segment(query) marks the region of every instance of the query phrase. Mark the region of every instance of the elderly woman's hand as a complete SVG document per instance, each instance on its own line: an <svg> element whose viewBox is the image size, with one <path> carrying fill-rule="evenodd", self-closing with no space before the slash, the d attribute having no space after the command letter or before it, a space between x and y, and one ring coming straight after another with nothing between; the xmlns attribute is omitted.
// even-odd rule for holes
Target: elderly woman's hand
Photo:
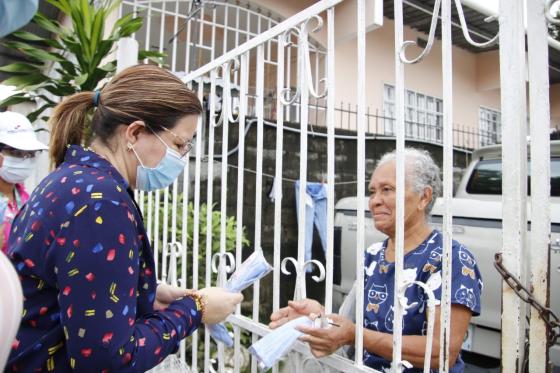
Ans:
<svg viewBox="0 0 560 373"><path fill-rule="evenodd" d="M311 299L304 299L299 301L289 301L288 306L280 309L272 314L270 317L271 322L269 323L269 327L272 329L279 327L289 321L302 316L308 316L313 313L316 314L323 314L324 310L323 306L315 300Z"/></svg>
<svg viewBox="0 0 560 373"><path fill-rule="evenodd" d="M331 354L336 351L341 347L345 345L351 345L354 343L355 335L355 324L344 317L336 314L332 314L327 316L333 323L330 327L324 328L319 328L304 326L300 326L296 329L306 334L298 339L301 341L308 343L312 353L317 359Z"/></svg>

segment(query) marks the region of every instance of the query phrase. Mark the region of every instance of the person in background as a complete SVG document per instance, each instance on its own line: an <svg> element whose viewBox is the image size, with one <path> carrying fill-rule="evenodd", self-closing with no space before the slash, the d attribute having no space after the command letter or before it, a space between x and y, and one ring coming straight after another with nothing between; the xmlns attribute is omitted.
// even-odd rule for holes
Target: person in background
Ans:
<svg viewBox="0 0 560 373"><path fill-rule="evenodd" d="M15 112L8 111L0 113L0 235L0 246L3 253L7 252L7 243L13 219L30 197L23 183L36 169L36 154L40 151L49 149L46 145L38 141L31 123L24 115Z"/></svg>
<svg viewBox="0 0 560 373"><path fill-rule="evenodd" d="M140 210L134 200L132 188L148 191L164 188L173 183L184 170L202 108L198 98L182 81L169 72L152 65L137 65L121 71L100 91L77 93L66 98L55 108L50 120L51 128L50 157L56 169L43 179L14 221L8 245L8 254L21 279L24 296L24 309L19 329L6 368L6 372L145 372L179 349L180 343L203 323L215 324L225 319L244 298L240 293L230 293L221 287L190 290L157 283L153 251L148 238ZM82 147L87 117L92 116L91 126L92 140L89 148Z"/></svg>
<svg viewBox="0 0 560 373"><path fill-rule="evenodd" d="M390 371L393 349L395 258L396 203L396 153L392 152L382 156L371 178L369 186L369 208L374 220L375 228L388 236L386 240L373 244L364 251L364 320L359 320L364 326L363 343L364 349L363 362L366 366L382 371ZM432 371L439 367L440 306L442 283L443 234L429 226L429 214L442 188L439 169L428 152L406 147L404 154L406 168L405 189L403 277L405 281L416 281L426 283L436 297L434 336L430 360ZM481 310L480 300L483 286L482 279L475 259L468 249L456 241L452 241L450 361L450 373L464 372L465 364L461 358L460 351L471 317L479 315ZM412 304L403 317L402 357L414 367L404 369L405 373L419 373L423 371L427 328L428 298L423 289L417 286L409 286L405 293L406 300ZM309 343L313 356L322 357L330 354L345 346L353 346L355 342L355 321L334 313L329 316L337 326L328 328L298 327L305 335L299 339ZM298 316L324 313L323 307L315 300L306 299L294 302L272 314L270 325L273 329Z"/></svg>

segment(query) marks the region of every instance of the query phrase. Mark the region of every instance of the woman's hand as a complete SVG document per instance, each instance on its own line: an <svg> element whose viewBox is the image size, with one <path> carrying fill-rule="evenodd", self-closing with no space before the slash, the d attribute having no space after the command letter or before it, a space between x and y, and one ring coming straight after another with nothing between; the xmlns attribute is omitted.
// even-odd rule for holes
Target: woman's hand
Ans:
<svg viewBox="0 0 560 373"><path fill-rule="evenodd" d="M296 329L306 334L298 339L301 341L308 343L312 353L317 359L331 354L336 351L341 347L345 345L350 345L354 343L355 337L355 324L349 320L337 314L332 314L326 317L332 320L333 325L326 328L319 328L304 326L300 326Z"/></svg>
<svg viewBox="0 0 560 373"><path fill-rule="evenodd" d="M204 299L206 303L205 307L204 316L202 322L206 324L215 324L223 321L229 315L234 312L236 307L243 299L243 295L240 293L231 293L223 288L213 287L209 287L199 290L198 292Z"/></svg>
<svg viewBox="0 0 560 373"><path fill-rule="evenodd" d="M167 308L169 305L171 303L179 298L186 296L188 294L188 290L163 283L161 283L157 286L156 293L156 297L154 303L154 310L161 310Z"/></svg>
<svg viewBox="0 0 560 373"><path fill-rule="evenodd" d="M313 313L320 315L324 313L324 309L322 305L315 300L311 299L305 299L298 301L289 301L288 306L280 309L272 314L270 318L271 322L269 324L270 329L274 329L284 324L289 321L302 316L308 316Z"/></svg>

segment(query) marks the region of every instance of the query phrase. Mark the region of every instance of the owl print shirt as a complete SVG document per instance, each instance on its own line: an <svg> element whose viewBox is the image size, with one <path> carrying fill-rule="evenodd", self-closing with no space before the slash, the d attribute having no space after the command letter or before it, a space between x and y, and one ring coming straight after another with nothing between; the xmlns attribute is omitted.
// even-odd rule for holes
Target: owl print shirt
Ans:
<svg viewBox="0 0 560 373"><path fill-rule="evenodd" d="M380 332L392 334L393 330L393 306L395 267L394 263L386 261L385 256L387 240L374 244L366 249L365 255L364 318L364 327ZM483 284L479 270L473 255L460 243L452 241L452 269L451 300L452 304L462 305L471 310L474 316L479 315L481 310L480 301ZM441 279L443 236L439 231L434 230L424 242L404 256L404 280L419 281L428 284L433 291L436 299L441 300ZM427 327L427 296L423 289L417 286L411 286L406 291L405 295L409 304L414 304L403 317L403 335L425 335ZM369 366L382 371L389 371L391 363L383 358L371 352L364 351L364 363ZM460 355L450 372L463 372L464 364ZM422 372L422 369L405 369L406 373L417 372Z"/></svg>
<svg viewBox="0 0 560 373"><path fill-rule="evenodd" d="M8 253L21 279L24 296L24 311L19 331L14 341L6 370L12 372L144 372L163 360L167 355L177 350L180 340L191 333L201 324L200 306L188 297L172 302L166 310L155 311L153 307L156 289L153 254L140 215L130 194L127 183L110 163L93 152L77 146L69 146L64 163L42 181L15 219L9 240Z"/></svg>

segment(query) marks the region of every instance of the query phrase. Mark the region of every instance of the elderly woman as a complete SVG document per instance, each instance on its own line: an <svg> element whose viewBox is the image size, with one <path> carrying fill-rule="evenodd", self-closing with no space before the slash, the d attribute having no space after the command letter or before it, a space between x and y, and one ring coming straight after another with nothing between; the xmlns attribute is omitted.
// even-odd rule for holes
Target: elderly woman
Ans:
<svg viewBox="0 0 560 373"><path fill-rule="evenodd" d="M387 240L371 245L365 252L364 321L364 365L380 370L390 368L392 356L393 309L395 270L396 190L396 156L393 152L384 155L379 162L371 178L369 186L369 206L376 228L388 236ZM441 299L441 280L443 237L442 233L429 227L428 216L441 189L441 181L438 167L427 152L408 148L405 151L406 168L404 230L404 266L406 279L420 281L430 285L437 299ZM460 350L471 316L479 315L482 280L475 260L470 252L458 242L452 241L452 267L450 359L451 372L463 372L464 364L460 356ZM417 302L403 317L403 335L402 358L415 366L405 372L421 372L424 362L427 322L427 295L419 286L411 286L405 291L408 303ZM305 335L299 339L309 343L312 353L317 357L327 356L345 345L354 345L356 324L342 316L334 314L329 316L339 326L326 329L301 327ZM289 320L298 316L324 312L322 306L316 301L307 299L292 303L271 315L271 328L275 328ZM439 364L439 338L435 337L432 348L431 367L436 369ZM435 336L439 336L440 307L436 306Z"/></svg>

